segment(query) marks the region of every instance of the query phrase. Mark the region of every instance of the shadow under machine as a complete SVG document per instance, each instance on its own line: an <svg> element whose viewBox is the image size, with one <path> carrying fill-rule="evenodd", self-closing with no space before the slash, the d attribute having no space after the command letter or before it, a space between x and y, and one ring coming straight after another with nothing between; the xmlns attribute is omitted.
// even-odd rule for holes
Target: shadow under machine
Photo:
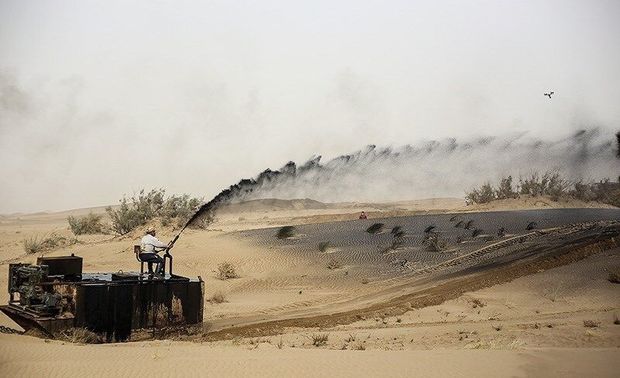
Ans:
<svg viewBox="0 0 620 378"><path fill-rule="evenodd" d="M128 272L106 273L82 273L82 257L72 256L46 257L38 258L36 264L27 264L21 263L9 264L8 280L9 304L0 306L0 310L26 330L36 328L50 335L75 327L84 328L105 335L108 340L122 341L130 338L132 330L145 329L156 329L197 324L203 321L204 283L200 277L193 279L177 275L172 273L172 259L168 259L169 267L162 278L156 280L149 274Z"/></svg>

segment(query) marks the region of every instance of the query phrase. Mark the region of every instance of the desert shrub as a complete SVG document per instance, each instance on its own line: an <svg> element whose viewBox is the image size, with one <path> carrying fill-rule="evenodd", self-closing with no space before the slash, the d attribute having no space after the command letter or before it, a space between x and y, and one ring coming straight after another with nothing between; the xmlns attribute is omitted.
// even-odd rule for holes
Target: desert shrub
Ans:
<svg viewBox="0 0 620 378"><path fill-rule="evenodd" d="M614 319L613 324L618 325L620 325L620 319L617 314L614 314Z"/></svg>
<svg viewBox="0 0 620 378"><path fill-rule="evenodd" d="M374 223L374 224L367 228L366 232L367 232L371 234L376 234L382 231L384 226L384 224L382 223Z"/></svg>
<svg viewBox="0 0 620 378"><path fill-rule="evenodd" d="M80 217L69 216L67 219L71 230L75 235L90 234L97 234L104 233L104 226L102 222L102 215L92 213L92 212L87 215Z"/></svg>
<svg viewBox="0 0 620 378"><path fill-rule="evenodd" d="M169 224L174 224L178 227L182 227L194 213L201 203L202 199L190 197L187 193L179 196L173 195L167 198L162 205L160 212L161 216L162 224L166 225Z"/></svg>
<svg viewBox="0 0 620 378"><path fill-rule="evenodd" d="M474 229L472 233L472 237L475 238L480 235L482 234L483 230L482 230L478 228Z"/></svg>
<svg viewBox="0 0 620 378"><path fill-rule="evenodd" d="M148 192L143 189L130 198L124 197L119 201L120 205L116 210L111 207L107 207L106 210L110 217L112 222L112 230L118 234L123 235L157 217L161 218L162 224L167 225L175 222L177 226L182 226L192 215L202 200L198 198L192 198L186 194L179 196L174 195L166 198L164 189L154 189ZM207 225L213 219L207 219Z"/></svg>
<svg viewBox="0 0 620 378"><path fill-rule="evenodd" d="M216 291L208 300L208 302L216 304L220 304L226 302L226 299L224 294L220 291Z"/></svg>
<svg viewBox="0 0 620 378"><path fill-rule="evenodd" d="M512 180L513 180L512 176L505 177L507 178L502 178L498 187L495 191L495 199L504 199L517 198L518 194L513 188Z"/></svg>
<svg viewBox="0 0 620 378"><path fill-rule="evenodd" d="M620 272L610 272L608 276L608 281L612 283L619 284L620 282Z"/></svg>
<svg viewBox="0 0 620 378"><path fill-rule="evenodd" d="M318 246L319 251L321 252L325 252L329 249L330 245L330 242L328 241L324 242L320 242Z"/></svg>
<svg viewBox="0 0 620 378"><path fill-rule="evenodd" d="M234 265L228 262L224 262L218 265L218 278L222 280L225 280L233 278L238 278L239 276Z"/></svg>
<svg viewBox="0 0 620 378"><path fill-rule="evenodd" d="M485 183L478 189L474 188L468 193L466 193L465 199L467 204L482 203L487 203L497 199L494 191L490 183Z"/></svg>
<svg viewBox="0 0 620 378"><path fill-rule="evenodd" d="M338 260L331 258L327 265L327 267L328 269L333 270L338 269L342 267L342 265Z"/></svg>
<svg viewBox="0 0 620 378"><path fill-rule="evenodd" d="M330 334L326 333L319 333L317 334L313 334L311 335L312 345L319 347L327 344L328 339Z"/></svg>
<svg viewBox="0 0 620 378"><path fill-rule="evenodd" d="M366 347L364 343L360 342L356 344L355 344L352 349L354 350L358 350L362 351L366 350Z"/></svg>
<svg viewBox="0 0 620 378"><path fill-rule="evenodd" d="M437 233L432 232L432 233L427 234L423 242L423 244L427 245L427 249L430 251L435 252L439 252L445 250L447 246L447 242Z"/></svg>
<svg viewBox="0 0 620 378"><path fill-rule="evenodd" d="M23 246L26 253L31 254L52 250L56 248L64 247L72 245L77 243L77 239L73 238L68 238L60 236L53 233L48 236L45 236L40 238L37 236L31 237L23 240Z"/></svg>
<svg viewBox="0 0 620 378"><path fill-rule="evenodd" d="M524 179L520 179L520 194L524 195L537 196L548 195L557 200L559 197L568 195L570 186L567 180L563 179L559 173L550 171L551 172L545 172L541 177L538 173L534 173Z"/></svg>
<svg viewBox="0 0 620 378"><path fill-rule="evenodd" d="M595 328L600 326L600 322L598 322L591 320L584 320L583 323L584 327L589 328Z"/></svg>
<svg viewBox="0 0 620 378"><path fill-rule="evenodd" d="M595 201L620 207L620 182L613 182L608 179L593 183L585 183L581 180L572 184L561 176L559 172L553 171L547 171L542 176L537 173L533 173L525 178L520 178L517 187L513 188L511 175L501 179L496 190L488 183L467 193L465 198L467 204L484 203L497 199L516 198L520 195L539 196L549 196L553 200L557 201L561 198L574 198L585 201Z"/></svg>
<svg viewBox="0 0 620 378"><path fill-rule="evenodd" d="M368 278L362 278L361 283L364 284L368 284L370 282Z"/></svg>
<svg viewBox="0 0 620 378"><path fill-rule="evenodd" d="M279 229L276 235L277 239L285 239L293 237L295 234L295 227L293 226L284 226Z"/></svg>
<svg viewBox="0 0 620 378"><path fill-rule="evenodd" d="M72 343L87 344L98 344L103 343L103 339L100 335L85 328L70 328L59 333L54 336L59 339L67 341Z"/></svg>

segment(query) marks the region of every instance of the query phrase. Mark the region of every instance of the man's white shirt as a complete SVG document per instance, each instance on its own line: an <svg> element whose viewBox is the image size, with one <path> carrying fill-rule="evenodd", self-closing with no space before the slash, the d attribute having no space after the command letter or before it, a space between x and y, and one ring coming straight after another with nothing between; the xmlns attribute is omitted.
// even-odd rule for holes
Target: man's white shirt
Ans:
<svg viewBox="0 0 620 378"><path fill-rule="evenodd" d="M155 253L161 249L159 248L163 248L167 247L167 245L160 241L155 237L149 234L147 234L141 238L141 249L146 253Z"/></svg>

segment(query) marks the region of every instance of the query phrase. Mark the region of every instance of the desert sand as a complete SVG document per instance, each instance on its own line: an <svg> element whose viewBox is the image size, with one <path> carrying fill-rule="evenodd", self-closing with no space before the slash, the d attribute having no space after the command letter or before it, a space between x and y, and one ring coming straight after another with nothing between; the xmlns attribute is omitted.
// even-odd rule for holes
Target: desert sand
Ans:
<svg viewBox="0 0 620 378"><path fill-rule="evenodd" d="M620 269L620 248L595 253L581 261L544 270L503 283L466 293L437 305L409 310L399 315L373 316L347 324L324 327L289 327L276 334L257 336L242 333L214 338L153 340L101 345L83 345L22 335L0 334L0 371L5 376L274 376L531 376L616 376L620 368L620 325L614 324L615 317L620 316L620 286L607 281L608 272ZM188 276L201 276L205 282L205 329L209 331L225 330L234 325L335 311L352 299L366 296L370 302L381 298L376 294L406 281L377 273L367 283L354 265L331 271L324 266L332 251L310 257L293 253L289 250L240 236L240 231L294 224L312 224L355 219L362 209L372 218L390 218L421 214L560 207L592 207L596 205L555 202L545 199L498 204L494 208L465 206L461 199L434 199L386 204L324 204L309 200L282 201L278 200L256 201L231 206L219 213L217 222L208 230L188 230L174 247L176 273ZM7 287L6 271L9 262L34 262L37 256L24 253L22 240L53 233L71 238L66 221L67 215L104 211L97 208L54 213L16 214L0 217L0 287ZM79 236L77 244L44 253L50 256L72 253L84 257L84 271L136 271L139 267L131 250L143 229L125 236L99 235ZM240 278L223 281L216 278L216 266L225 261L235 264ZM159 239L166 241L176 234L172 228L159 227ZM328 334L326 344L313 346L312 335ZM225 296L225 303L209 302L210 297L219 292ZM1 314L0 325L20 328ZM4 289L0 294L0 303L6 303L8 295ZM586 320L598 323L596 328L583 327Z"/></svg>

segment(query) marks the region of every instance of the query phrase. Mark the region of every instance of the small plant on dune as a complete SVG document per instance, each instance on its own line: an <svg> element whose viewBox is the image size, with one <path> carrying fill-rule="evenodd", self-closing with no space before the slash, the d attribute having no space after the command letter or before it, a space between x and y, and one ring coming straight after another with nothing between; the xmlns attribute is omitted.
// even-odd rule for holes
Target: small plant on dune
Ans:
<svg viewBox="0 0 620 378"><path fill-rule="evenodd" d="M318 334L313 334L311 335L312 345L319 347L327 344L328 339L330 334L326 333L316 333Z"/></svg>
<svg viewBox="0 0 620 378"><path fill-rule="evenodd" d="M98 344L103 343L103 339L100 335L85 328L71 328L54 335L59 339L67 341L72 343L85 344Z"/></svg>
<svg viewBox="0 0 620 378"><path fill-rule="evenodd" d="M67 219L71 230L75 235L90 234L99 234L104 233L104 226L102 222L102 215L98 214L91 213L87 215L80 217L69 216Z"/></svg>
<svg viewBox="0 0 620 378"><path fill-rule="evenodd" d="M328 241L324 242L320 242L318 246L319 251L324 253L325 252L329 250L330 246L330 242Z"/></svg>
<svg viewBox="0 0 620 378"><path fill-rule="evenodd" d="M276 235L277 239L285 239L293 237L295 234L295 227L291 226L282 226L278 231Z"/></svg>
<svg viewBox="0 0 620 378"><path fill-rule="evenodd" d="M220 291L216 291L208 300L208 302L215 304L220 304L226 302L228 302L227 301L224 294Z"/></svg>
<svg viewBox="0 0 620 378"><path fill-rule="evenodd" d="M444 251L447 247L447 243L438 233L432 232L427 234L423 242L423 244L427 245L427 248L429 251L436 252Z"/></svg>
<svg viewBox="0 0 620 378"><path fill-rule="evenodd" d="M382 223L374 223L374 224L367 228L366 232L370 233L371 234L375 234L379 233L383 230L384 224Z"/></svg>
<svg viewBox="0 0 620 378"><path fill-rule="evenodd" d="M342 265L338 260L331 258L327 265L327 268L331 270L339 269L343 266Z"/></svg>
<svg viewBox="0 0 620 378"><path fill-rule="evenodd" d="M48 236L40 238L37 236L31 237L23 240L24 249L26 253L31 254L48 251L57 248L69 246L77 243L77 239L73 238L67 238L53 233Z"/></svg>
<svg viewBox="0 0 620 378"><path fill-rule="evenodd" d="M600 322L598 322L591 320L584 320L583 323L584 327L589 328L596 328L600 326Z"/></svg>
<svg viewBox="0 0 620 378"><path fill-rule="evenodd" d="M218 265L218 278L222 280L225 280L233 278L238 278L239 276L234 265L228 262L224 262Z"/></svg>
<svg viewBox="0 0 620 378"><path fill-rule="evenodd" d="M607 280L612 283L619 284L620 282L620 272L611 272L612 273L609 273Z"/></svg>
<svg viewBox="0 0 620 378"><path fill-rule="evenodd" d="M479 299L475 298L470 301L472 308L482 307L481 308L485 306L486 304L482 301Z"/></svg>
<svg viewBox="0 0 620 378"><path fill-rule="evenodd" d="M364 284L368 284L370 282L368 278L362 278L361 283Z"/></svg>
<svg viewBox="0 0 620 378"><path fill-rule="evenodd" d="M355 344L352 349L355 350L363 351L366 350L366 347L364 343L362 342L358 342L360 343Z"/></svg>
<svg viewBox="0 0 620 378"><path fill-rule="evenodd" d="M39 238L35 236L36 237L31 237L23 240L23 244L25 252L29 254L33 254L42 251L42 242Z"/></svg>

